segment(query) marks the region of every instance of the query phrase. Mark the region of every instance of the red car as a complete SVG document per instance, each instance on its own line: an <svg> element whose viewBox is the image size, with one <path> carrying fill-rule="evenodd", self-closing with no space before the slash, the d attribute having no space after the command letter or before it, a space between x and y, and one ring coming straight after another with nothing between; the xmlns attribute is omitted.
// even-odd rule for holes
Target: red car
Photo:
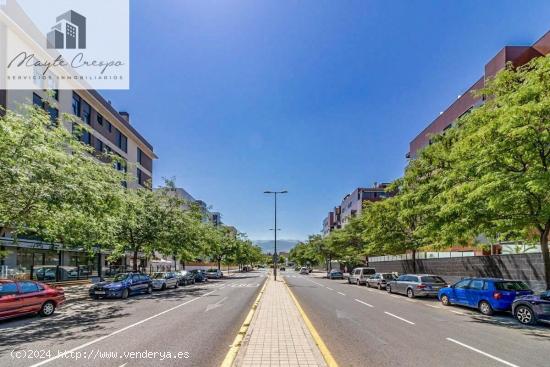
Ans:
<svg viewBox="0 0 550 367"><path fill-rule="evenodd" d="M43 283L27 280L14 281L10 280L0 280L0 320L27 314L34 314L38 313L42 316L48 316L52 315L57 307L64 303L65 298L63 289L53 287Z"/></svg>

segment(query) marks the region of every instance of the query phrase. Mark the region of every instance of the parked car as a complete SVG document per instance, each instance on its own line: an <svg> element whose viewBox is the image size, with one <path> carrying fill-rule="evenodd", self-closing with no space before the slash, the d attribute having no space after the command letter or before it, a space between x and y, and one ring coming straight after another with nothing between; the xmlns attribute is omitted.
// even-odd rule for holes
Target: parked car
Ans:
<svg viewBox="0 0 550 367"><path fill-rule="evenodd" d="M417 296L437 296L440 289L446 287L447 285L444 279L435 275L423 274L419 275L413 274L405 274L398 277L397 279L387 282L386 289L389 293L397 293L406 295L410 298L413 298Z"/></svg>
<svg viewBox="0 0 550 367"><path fill-rule="evenodd" d="M309 270L305 267L301 267L303 268L300 268L299 274L303 274L307 275L309 274Z"/></svg>
<svg viewBox="0 0 550 367"><path fill-rule="evenodd" d="M194 270L190 270L189 272L194 275L195 282L204 282L209 281L205 272L201 270L196 269Z"/></svg>
<svg viewBox="0 0 550 367"><path fill-rule="evenodd" d="M330 279L344 279L344 276L342 272L338 270L334 269L333 269L329 272L328 277Z"/></svg>
<svg viewBox="0 0 550 367"><path fill-rule="evenodd" d="M120 298L124 299L131 295L142 293L146 293L148 294L152 293L153 288L151 279L148 275L139 273L120 273L114 276L113 281L103 281L92 285L89 289L89 294L92 298L97 299L102 297L109 298Z"/></svg>
<svg viewBox="0 0 550 367"><path fill-rule="evenodd" d="M65 301L64 290L38 282L26 280L17 281L7 280L0 280L0 320L27 314L39 314L42 316L51 316L57 307L61 306Z"/></svg>
<svg viewBox="0 0 550 367"><path fill-rule="evenodd" d="M377 273L367 278L366 283L367 287L375 287L381 290L382 289L386 289L386 286L388 282L396 279L398 278L392 273Z"/></svg>
<svg viewBox="0 0 550 367"><path fill-rule="evenodd" d="M360 267L352 270L348 278L348 282L349 284L353 283L359 285L367 284L366 283L367 278L376 273L375 269L373 268L364 267Z"/></svg>
<svg viewBox="0 0 550 367"><path fill-rule="evenodd" d="M178 283L178 278L176 272L158 272L153 274L152 279L152 283L153 289L158 290L164 290L170 287L178 288L179 284Z"/></svg>
<svg viewBox="0 0 550 367"><path fill-rule="evenodd" d="M507 311L511 310L512 304L516 297L534 294L528 285L523 282L515 280L507 280L496 278L465 278L450 286L443 288L439 291L438 297L442 304L447 306L452 304L456 304L478 309L483 315L491 315L496 311Z"/></svg>
<svg viewBox="0 0 550 367"><path fill-rule="evenodd" d="M536 295L519 296L515 299L512 305L512 311L515 317L523 324L533 325L540 321L546 321L550 322L550 290Z"/></svg>
<svg viewBox="0 0 550 367"><path fill-rule="evenodd" d="M218 269L213 268L206 270L207 277L210 278L219 279L223 277L223 272Z"/></svg>
<svg viewBox="0 0 550 367"><path fill-rule="evenodd" d="M183 286L190 284L194 284L195 282L195 274L191 273L190 271L182 270L178 272L177 271L176 276L178 280L178 285Z"/></svg>
<svg viewBox="0 0 550 367"><path fill-rule="evenodd" d="M34 273L33 277L40 281L67 281L76 280L80 277L81 278L86 278L89 274L83 268L79 271L78 267L66 266L46 265L34 266ZM56 279L56 272L57 270L60 278Z"/></svg>

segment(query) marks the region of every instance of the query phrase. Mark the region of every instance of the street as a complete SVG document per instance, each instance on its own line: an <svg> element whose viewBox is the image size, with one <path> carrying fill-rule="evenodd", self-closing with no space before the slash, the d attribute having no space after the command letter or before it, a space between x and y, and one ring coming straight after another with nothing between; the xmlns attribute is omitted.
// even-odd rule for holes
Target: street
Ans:
<svg viewBox="0 0 550 367"><path fill-rule="evenodd" d="M231 344L265 278L265 272L257 272L239 273L226 278L169 290L155 292L151 295L138 295L127 299L93 300L86 298L69 301L50 318L26 317L0 322L0 366L37 366L41 365L64 366L149 366L153 364L165 366L216 366L220 364Z"/></svg>
<svg viewBox="0 0 550 367"><path fill-rule="evenodd" d="M342 366L509 366L549 366L548 355L550 339L550 327L543 325L532 327L521 325L510 315L501 314L491 317L482 316L477 311L459 307L444 307L435 299L410 299L405 296L389 294L385 291L347 284L347 280L330 280L322 278L320 274L300 275L296 272L287 272L282 275L338 363Z"/></svg>

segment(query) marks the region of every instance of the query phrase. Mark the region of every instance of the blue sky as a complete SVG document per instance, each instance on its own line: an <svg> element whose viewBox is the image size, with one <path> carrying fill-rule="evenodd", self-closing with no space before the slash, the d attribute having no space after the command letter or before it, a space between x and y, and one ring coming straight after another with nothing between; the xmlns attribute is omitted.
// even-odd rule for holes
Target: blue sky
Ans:
<svg viewBox="0 0 550 367"><path fill-rule="evenodd" d="M302 239L321 230L323 218L345 195L356 187L395 179L402 174L409 142L460 94L482 75L484 65L505 45L529 45L550 29L550 1L398 1L280 0L274 1L140 0L131 2L131 89L127 91L103 91L118 109L130 111L132 122L153 145L159 158L154 165L154 185L160 184L162 177L176 177L177 184L223 213L223 222L234 225L253 239L272 238L273 200L261 193L267 189L288 189L289 194L281 198L279 208L280 237L288 239Z"/></svg>

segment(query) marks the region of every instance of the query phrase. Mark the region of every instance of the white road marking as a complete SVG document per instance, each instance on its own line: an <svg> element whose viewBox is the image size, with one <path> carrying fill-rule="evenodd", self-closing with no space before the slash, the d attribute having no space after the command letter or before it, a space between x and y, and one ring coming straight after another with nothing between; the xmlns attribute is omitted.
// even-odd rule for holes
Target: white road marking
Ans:
<svg viewBox="0 0 550 367"><path fill-rule="evenodd" d="M404 299L407 300L407 301L415 303L419 301L413 299L407 298Z"/></svg>
<svg viewBox="0 0 550 367"><path fill-rule="evenodd" d="M365 302L358 299L356 299L354 300L360 303L369 307L374 308L374 306L370 304Z"/></svg>
<svg viewBox="0 0 550 367"><path fill-rule="evenodd" d="M425 303L424 304L424 305L430 307L439 309L443 308L441 306L433 305Z"/></svg>
<svg viewBox="0 0 550 367"><path fill-rule="evenodd" d="M336 292L339 294L343 296L347 296L345 294L341 292Z"/></svg>
<svg viewBox="0 0 550 367"><path fill-rule="evenodd" d="M458 311L450 310L452 312L456 314L462 315L466 315L463 313Z"/></svg>
<svg viewBox="0 0 550 367"><path fill-rule="evenodd" d="M415 323L398 316L394 314L387 312L383 312L386 314L393 317L405 322L412 325L415 325Z"/></svg>
<svg viewBox="0 0 550 367"><path fill-rule="evenodd" d="M335 290L329 287L326 287L327 289L332 291Z"/></svg>
<svg viewBox="0 0 550 367"><path fill-rule="evenodd" d="M490 358L497 361L502 363L511 367L518 367L520 366L511 363L502 359L485 352L482 351L476 348L470 346L458 341L451 338L447 338L445 339L449 341L457 344L471 350Z"/></svg>
<svg viewBox="0 0 550 367"><path fill-rule="evenodd" d="M46 364L59 358L64 357L68 354L72 354L74 352L116 335L134 327L165 314L181 307L199 299L208 295L216 291L211 291L200 296L192 299L183 303L166 310L142 320L115 331L109 334L90 341L86 343L67 351L58 354L53 357L32 365L29 367L37 367Z"/></svg>
<svg viewBox="0 0 550 367"><path fill-rule="evenodd" d="M123 367L127 365L127 363L125 363L121 365L118 367Z"/></svg>

